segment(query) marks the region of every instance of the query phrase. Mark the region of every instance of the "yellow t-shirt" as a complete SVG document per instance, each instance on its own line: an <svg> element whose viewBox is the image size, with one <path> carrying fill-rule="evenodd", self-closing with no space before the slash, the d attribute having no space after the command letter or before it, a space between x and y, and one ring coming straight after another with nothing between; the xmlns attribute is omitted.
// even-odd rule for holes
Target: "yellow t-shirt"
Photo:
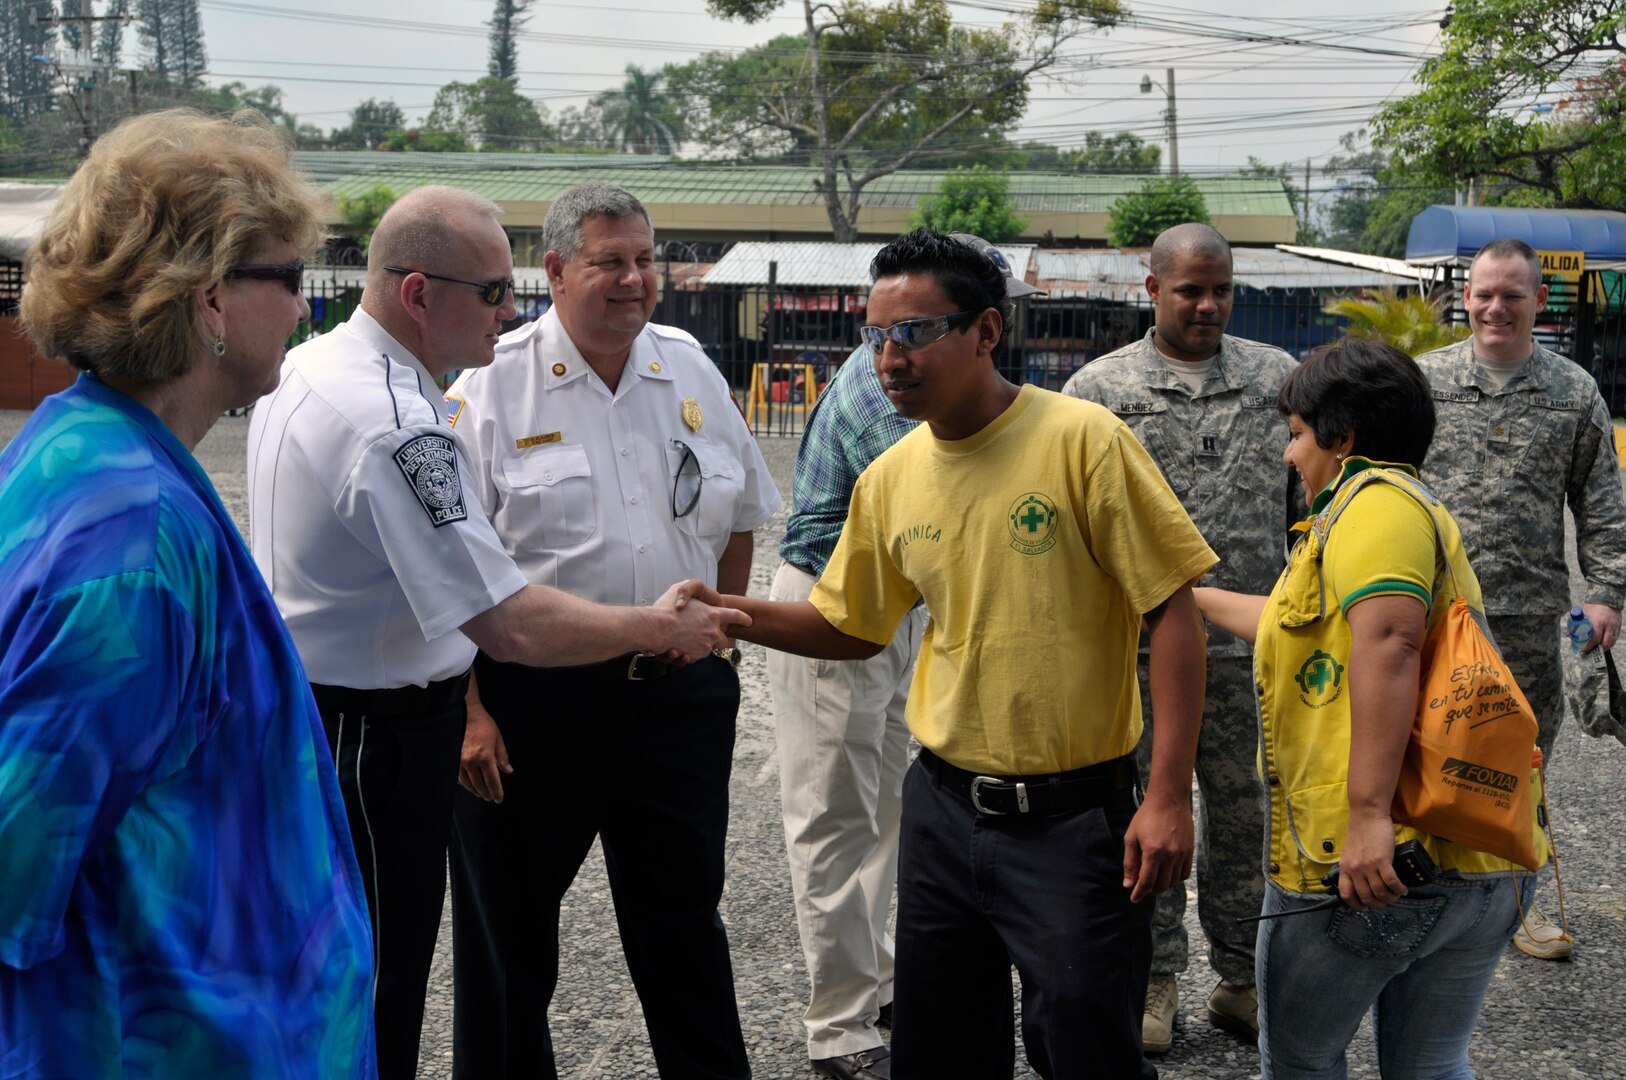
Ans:
<svg viewBox="0 0 1626 1080"><path fill-rule="evenodd" d="M923 424L874 461L857 482L843 535L810 600L833 626L851 636L884 645L915 601L923 596L931 614L907 705L908 726L924 747L960 768L1001 775L1031 775L1068 770L1116 758L1133 750L1143 726L1134 666L1140 617L1218 562L1150 458L1124 424L1099 405L1026 386L1007 410L981 431L964 440L938 441Z"/></svg>

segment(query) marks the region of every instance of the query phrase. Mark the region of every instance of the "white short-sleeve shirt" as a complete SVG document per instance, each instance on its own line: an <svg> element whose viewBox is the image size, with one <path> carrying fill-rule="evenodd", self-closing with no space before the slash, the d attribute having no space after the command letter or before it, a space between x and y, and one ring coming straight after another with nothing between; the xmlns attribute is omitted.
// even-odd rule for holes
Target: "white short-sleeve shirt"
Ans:
<svg viewBox="0 0 1626 1080"><path fill-rule="evenodd" d="M688 333L650 323L634 342L615 393L589 368L554 311L500 339L493 365L465 372L447 393L446 408L472 459L478 495L505 546L531 582L553 586L605 604L649 604L674 582L693 576L715 586L717 563L733 533L752 530L770 518L782 501L759 449L716 366ZM686 446L693 453L700 476L698 500L688 513L675 517L672 502ZM679 501L687 503L692 490L687 479Z"/></svg>
<svg viewBox="0 0 1626 1080"><path fill-rule="evenodd" d="M484 511L458 435L448 426L442 395L422 364L360 308L344 325L289 351L278 389L256 404L250 426L247 462L251 547L313 682L362 689L392 688L456 677L471 665L477 648L457 628L525 587L525 578L503 549Z"/></svg>

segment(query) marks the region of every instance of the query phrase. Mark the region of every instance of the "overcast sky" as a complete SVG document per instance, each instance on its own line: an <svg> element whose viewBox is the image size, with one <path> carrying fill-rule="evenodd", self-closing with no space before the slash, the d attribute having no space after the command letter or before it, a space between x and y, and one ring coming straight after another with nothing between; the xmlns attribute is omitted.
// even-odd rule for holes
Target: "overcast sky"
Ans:
<svg viewBox="0 0 1626 1080"><path fill-rule="evenodd" d="M1254 155L1271 163L1321 161L1336 150L1339 135L1362 125L1380 102L1407 94L1420 57L1436 51L1443 7L1411 0L1369 0L1356 15L1344 7L1289 0L1235 0L1227 5L1128 1L1137 23L1071 42L1065 79L1037 81L1019 137L1077 146L1087 132L1129 130L1164 144L1162 89L1140 93L1142 75L1164 82L1166 67L1175 67L1181 171L1229 172ZM200 0L211 82L277 83L291 112L325 129L346 123L349 108L365 97L393 98L412 120L425 115L439 85L485 75L490 0L286 0L282 3ZM536 1L519 44L520 90L555 113L621 83L627 63L653 68L715 49L739 49L800 28L800 3L789 0L774 18L752 27L707 16L703 0L609 0L605 3ZM968 0L950 5L957 21L991 26L1033 0ZM1305 43L1296 45L1244 40L1249 35L1272 35ZM126 54L133 61L138 48L132 31ZM1317 173L1313 187L1328 186Z"/></svg>

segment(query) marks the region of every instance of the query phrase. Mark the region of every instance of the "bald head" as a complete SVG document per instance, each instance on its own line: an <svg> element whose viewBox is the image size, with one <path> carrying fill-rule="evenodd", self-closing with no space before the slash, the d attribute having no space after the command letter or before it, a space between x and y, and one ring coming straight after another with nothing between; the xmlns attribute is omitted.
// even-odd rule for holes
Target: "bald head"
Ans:
<svg viewBox="0 0 1626 1080"><path fill-rule="evenodd" d="M1230 245L1220 233L1209 225L1192 222L1174 226L1162 232L1153 243L1150 256L1150 268L1153 275L1163 277L1171 271L1175 260L1179 258L1194 258L1229 262L1231 258Z"/></svg>
<svg viewBox="0 0 1626 1080"><path fill-rule="evenodd" d="M472 234L488 234L502 212L498 205L485 197L454 187L435 185L416 189L398 199L383 216L373 234L369 247L366 293L375 294L390 288L383 268L391 266L436 272L436 264L445 260L448 254L466 247Z"/></svg>
<svg viewBox="0 0 1626 1080"><path fill-rule="evenodd" d="M506 287L499 302L490 304L483 294L491 284L511 285L512 263L508 240L497 219L501 209L484 197L452 187L432 186L413 190L390 207L375 229L368 253L368 275L360 306L436 377L456 369L488 365L504 323L517 315L512 290Z"/></svg>

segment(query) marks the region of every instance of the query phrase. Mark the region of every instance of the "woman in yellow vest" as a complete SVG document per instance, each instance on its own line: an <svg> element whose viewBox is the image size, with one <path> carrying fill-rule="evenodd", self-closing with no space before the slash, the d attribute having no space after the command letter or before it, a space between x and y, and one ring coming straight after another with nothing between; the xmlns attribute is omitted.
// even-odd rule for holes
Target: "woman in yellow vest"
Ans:
<svg viewBox="0 0 1626 1080"><path fill-rule="evenodd" d="M1499 858L1393 823L1390 808L1418 699L1421 647L1429 626L1456 599L1450 571L1471 609L1482 612L1481 594L1454 520L1415 480L1436 430L1430 386L1413 360L1388 345L1350 339L1304 362L1285 382L1277 401L1290 429L1283 461L1297 471L1310 512L1283 573L1269 598L1198 588L1197 599L1209 621L1253 642L1261 735L1260 769L1268 795L1265 914L1309 908L1332 895L1322 881L1336 866L1338 906L1261 922L1256 953L1263 1080L1344 1077L1346 1048L1371 1009L1381 1073L1386 1080L1402 1077L1472 1078L1467 1048L1491 977L1533 888L1534 876ZM1418 839L1439 869L1434 883L1407 888L1393 866L1396 844Z"/></svg>

